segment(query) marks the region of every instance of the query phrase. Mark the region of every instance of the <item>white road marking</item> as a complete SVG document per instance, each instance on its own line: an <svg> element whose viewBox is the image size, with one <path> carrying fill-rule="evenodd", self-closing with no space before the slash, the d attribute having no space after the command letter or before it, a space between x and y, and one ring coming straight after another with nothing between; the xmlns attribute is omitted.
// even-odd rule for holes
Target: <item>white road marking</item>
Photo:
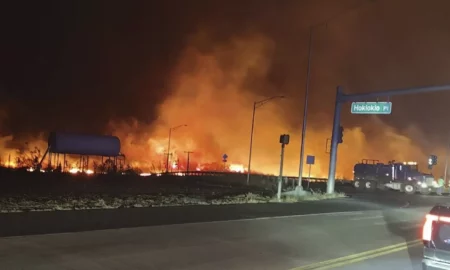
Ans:
<svg viewBox="0 0 450 270"><path fill-rule="evenodd" d="M422 227L422 225L420 224L408 224L410 225L406 225L398 226L399 229L404 230L413 229ZM382 222L377 222L373 223L374 225L381 226L388 226L389 224L394 225L395 223L406 222L410 222L412 221L404 220L400 220L396 222L393 222L389 223L384 221Z"/></svg>
<svg viewBox="0 0 450 270"><path fill-rule="evenodd" d="M103 231L124 230L129 229L136 229L146 227L177 226L184 225L182 226L190 225L213 224L217 223L242 222L264 220L280 219L293 218L310 217L315 216L344 216L361 215L375 210L370 210L368 211L353 211L337 212L319 213L292 215L277 216L269 217L249 218L239 219L223 220L215 221L193 222L180 223L176 224L155 225L141 226L121 228L112 229L92 230L73 232L52 233L42 234L23 235L15 236L10 236L0 237L0 240L4 239L17 238L32 236L58 235L73 234L78 233L98 231L100 232Z"/></svg>
<svg viewBox="0 0 450 270"><path fill-rule="evenodd" d="M382 215L378 215L376 216L372 216L358 217L352 218L350 219L354 221L359 220L372 219L376 219L383 218L383 216Z"/></svg>
<svg viewBox="0 0 450 270"><path fill-rule="evenodd" d="M375 222L374 225L388 225L388 223L384 221L380 222Z"/></svg>
<svg viewBox="0 0 450 270"><path fill-rule="evenodd" d="M406 225L398 227L403 230L413 229L417 229L422 227L422 225L420 224L413 224L409 225Z"/></svg>

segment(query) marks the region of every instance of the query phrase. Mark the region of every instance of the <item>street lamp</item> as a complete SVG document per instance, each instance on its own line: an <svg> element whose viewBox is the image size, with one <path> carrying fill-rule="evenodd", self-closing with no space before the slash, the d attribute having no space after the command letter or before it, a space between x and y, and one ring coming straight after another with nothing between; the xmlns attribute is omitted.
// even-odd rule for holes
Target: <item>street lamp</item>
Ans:
<svg viewBox="0 0 450 270"><path fill-rule="evenodd" d="M284 96L283 96L277 95L279 96L273 96L260 101L254 102L252 117L251 131L250 138L250 142L249 157L247 173L247 185L249 184L250 176L251 161L252 155L252 151L253 135L254 129L255 113L256 109L262 106L271 100L278 98L284 98Z"/></svg>
<svg viewBox="0 0 450 270"><path fill-rule="evenodd" d="M173 127L172 126L169 130L168 147L167 155L166 166L166 173L170 172L169 171L169 163L170 149L171 139L171 135L172 131L182 127L186 127L187 126L185 123L184 125L180 125Z"/></svg>
<svg viewBox="0 0 450 270"><path fill-rule="evenodd" d="M307 117L308 103L310 83L311 71L312 42L313 38L313 32L314 28L323 25L327 26L329 22L346 13L351 11L356 10L364 6L364 3L352 8L350 8L340 13L339 13L323 22L313 25L309 26L309 36L308 49L307 72L306 85L304 103L303 118L302 131L300 153L299 175L298 180L298 189L302 190L302 179L303 167L305 138L306 134L307 122ZM370 3L375 1L369 0Z"/></svg>

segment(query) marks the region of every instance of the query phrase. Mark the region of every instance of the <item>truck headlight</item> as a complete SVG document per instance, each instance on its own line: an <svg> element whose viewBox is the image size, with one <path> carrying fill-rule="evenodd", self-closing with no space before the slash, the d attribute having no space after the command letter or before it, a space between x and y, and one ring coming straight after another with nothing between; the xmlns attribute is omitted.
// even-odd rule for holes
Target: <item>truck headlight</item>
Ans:
<svg viewBox="0 0 450 270"><path fill-rule="evenodd" d="M422 188L427 188L427 184L426 183L422 183L420 184Z"/></svg>

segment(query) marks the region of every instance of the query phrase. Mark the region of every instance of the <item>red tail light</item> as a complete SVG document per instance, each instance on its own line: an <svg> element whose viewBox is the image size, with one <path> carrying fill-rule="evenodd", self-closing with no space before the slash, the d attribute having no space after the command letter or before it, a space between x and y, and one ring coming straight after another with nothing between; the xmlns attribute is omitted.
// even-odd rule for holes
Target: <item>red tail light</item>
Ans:
<svg viewBox="0 0 450 270"><path fill-rule="evenodd" d="M440 221L450 223L450 217L440 216L438 216L429 214L427 215L426 216L426 220L423 228L423 232L422 239L425 241L431 241L432 233L432 225L434 221Z"/></svg>

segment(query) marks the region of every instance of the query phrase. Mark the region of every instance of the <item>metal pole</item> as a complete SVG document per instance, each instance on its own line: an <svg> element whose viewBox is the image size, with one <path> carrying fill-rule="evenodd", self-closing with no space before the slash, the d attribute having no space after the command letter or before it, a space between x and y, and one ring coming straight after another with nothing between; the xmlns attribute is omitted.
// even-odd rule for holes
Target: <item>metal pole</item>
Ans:
<svg viewBox="0 0 450 270"><path fill-rule="evenodd" d="M170 128L169 131L168 146L167 156L166 165L166 173L170 172L169 171L169 158L170 152L171 136L172 128Z"/></svg>
<svg viewBox="0 0 450 270"><path fill-rule="evenodd" d="M310 175L311 173L311 164L309 164L308 178L308 182L307 189L309 189L311 177Z"/></svg>
<svg viewBox="0 0 450 270"><path fill-rule="evenodd" d="M336 165L337 159L338 137L340 122L341 106L342 86L337 86L334 115L332 135L331 144L330 155L330 159L329 172L327 184L327 193L330 194L334 193L335 181Z"/></svg>
<svg viewBox="0 0 450 270"><path fill-rule="evenodd" d="M190 153L188 151L188 153L187 156L188 154L187 159L187 167L186 171L189 172L190 157Z"/></svg>
<svg viewBox="0 0 450 270"><path fill-rule="evenodd" d="M447 148L446 159L445 167L444 172L444 180L445 186L448 186L447 179L448 163L450 151L450 137L449 135L449 140Z"/></svg>
<svg viewBox="0 0 450 270"><path fill-rule="evenodd" d="M313 26L310 27L309 40L308 57L307 68L307 72L306 85L304 102L303 121L302 132L301 141L300 158L299 171L298 186L301 190L302 186L302 176L303 170L304 150L305 138L306 134L307 122L307 117L308 101L309 93L311 70L311 66L312 46L312 42Z"/></svg>
<svg viewBox="0 0 450 270"><path fill-rule="evenodd" d="M187 153L187 164L186 171L189 172L190 158L190 154L194 152L188 151L184 152Z"/></svg>
<svg viewBox="0 0 450 270"><path fill-rule="evenodd" d="M279 202L281 199L281 192L282 184L283 170L284 154L285 144L281 144L281 150L280 165L280 169L278 181L278 185L277 198Z"/></svg>
<svg viewBox="0 0 450 270"><path fill-rule="evenodd" d="M250 175L251 164L252 152L253 135L254 129L255 114L256 108L256 102L254 102L252 117L251 131L250 138L250 143L249 156L247 174L247 185L249 185Z"/></svg>

